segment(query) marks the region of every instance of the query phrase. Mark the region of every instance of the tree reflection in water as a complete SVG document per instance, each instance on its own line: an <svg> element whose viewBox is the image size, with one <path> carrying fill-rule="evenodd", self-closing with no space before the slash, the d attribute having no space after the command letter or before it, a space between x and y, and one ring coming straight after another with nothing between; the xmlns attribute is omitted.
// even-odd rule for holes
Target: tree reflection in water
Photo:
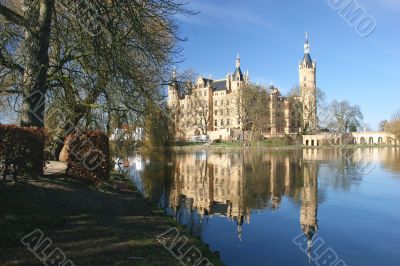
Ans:
<svg viewBox="0 0 400 266"><path fill-rule="evenodd" d="M166 213L174 217L182 224L188 227L194 235L201 237L209 222L210 216L219 216L235 222L237 227L237 236L241 241L243 224L251 224L251 211L258 210L277 211L281 206L284 197L299 207L299 219L300 227L307 239L310 253L313 239L318 230L318 205L326 200L326 192L327 188L346 190L361 183L364 175L369 173L360 171L359 161L367 154L371 162L381 161L383 166L393 171L400 171L398 162L400 158L399 148L359 148L357 149L329 149L325 150L311 149L267 152L263 151L246 150L215 153L204 151L175 153L167 157L135 155L129 158L134 162L130 173L146 197L164 209ZM324 168L323 175L319 174L321 168Z"/></svg>

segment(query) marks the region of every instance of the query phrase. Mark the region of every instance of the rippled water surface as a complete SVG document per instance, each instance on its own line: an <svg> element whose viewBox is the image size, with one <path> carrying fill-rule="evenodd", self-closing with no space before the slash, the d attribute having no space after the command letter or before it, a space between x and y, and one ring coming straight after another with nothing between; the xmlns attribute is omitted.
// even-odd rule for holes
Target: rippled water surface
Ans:
<svg viewBox="0 0 400 266"><path fill-rule="evenodd" d="M400 149L392 148L366 148L351 150L314 150L310 149L286 151L229 151L220 153L205 151L177 153L167 158L134 154L129 158L130 164L129 173L145 196L156 203L210 246L213 251L218 251L223 262L227 265L329 265L330 262L337 261L331 265L400 265Z"/></svg>

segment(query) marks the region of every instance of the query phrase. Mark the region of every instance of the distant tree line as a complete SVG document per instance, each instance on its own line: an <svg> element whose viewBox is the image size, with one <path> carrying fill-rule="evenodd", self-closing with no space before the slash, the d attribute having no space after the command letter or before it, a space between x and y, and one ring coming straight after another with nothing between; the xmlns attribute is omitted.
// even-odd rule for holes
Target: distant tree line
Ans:
<svg viewBox="0 0 400 266"><path fill-rule="evenodd" d="M396 137L396 138L400 140L400 110L399 110L393 114L391 119L389 121L385 120L380 123L380 127L382 127L382 129L388 132L393 133Z"/></svg>

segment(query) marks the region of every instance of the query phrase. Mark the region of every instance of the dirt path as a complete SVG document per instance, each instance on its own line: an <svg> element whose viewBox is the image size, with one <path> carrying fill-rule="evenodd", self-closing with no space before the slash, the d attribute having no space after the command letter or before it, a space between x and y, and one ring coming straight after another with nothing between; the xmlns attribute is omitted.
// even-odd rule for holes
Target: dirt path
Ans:
<svg viewBox="0 0 400 266"><path fill-rule="evenodd" d="M45 176L49 175L64 174L66 173L67 166L66 163L62 162L54 161L49 161L51 162L47 163L44 169L44 174Z"/></svg>
<svg viewBox="0 0 400 266"><path fill-rule="evenodd" d="M52 176L38 181L27 181L0 183L0 229L0 265L44 265L20 243L19 239L37 228L42 230L46 236L52 240L54 248L59 247L75 265L182 265L167 250L154 240L157 235L176 225L174 221L153 210L147 201L123 182L115 182L107 188L108 192L101 192L90 188L77 181ZM206 257L213 261L215 265L220 265L214 255L197 239L191 238L190 242L200 249Z"/></svg>

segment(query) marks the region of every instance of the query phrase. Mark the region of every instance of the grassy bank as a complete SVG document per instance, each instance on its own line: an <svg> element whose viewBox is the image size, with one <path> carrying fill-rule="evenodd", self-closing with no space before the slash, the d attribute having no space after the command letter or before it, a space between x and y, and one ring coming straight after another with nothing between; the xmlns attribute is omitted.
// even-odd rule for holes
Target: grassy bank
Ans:
<svg viewBox="0 0 400 266"><path fill-rule="evenodd" d="M216 265L222 265L214 254L198 239L191 236L171 218L164 216L162 211L156 209L148 203L127 179L121 175L113 174L111 180L100 188L96 188L77 180L72 180L61 175L44 177L37 180L21 180L17 182L0 182L0 250L0 265L44 265L19 242L22 237L36 229L42 230L46 236L52 240L54 248L59 247L75 265L181 265L179 261L154 239L157 235L164 232L172 227L177 227L182 232L189 237L189 244L198 247L203 255Z"/></svg>

